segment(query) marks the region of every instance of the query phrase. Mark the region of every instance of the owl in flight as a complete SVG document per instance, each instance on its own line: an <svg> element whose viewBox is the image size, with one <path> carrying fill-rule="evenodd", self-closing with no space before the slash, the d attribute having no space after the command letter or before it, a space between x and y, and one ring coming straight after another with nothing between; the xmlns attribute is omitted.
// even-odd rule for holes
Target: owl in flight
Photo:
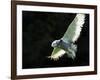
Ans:
<svg viewBox="0 0 100 80"><path fill-rule="evenodd" d="M60 60L58 59L63 56L65 54L67 54L68 57L74 59L76 56L77 49L77 45L75 43L79 37L84 23L85 23L85 14L78 14L80 13L76 14L75 18L74 19L69 26L67 30L62 38L58 40L54 40L51 45L54 49L53 50L51 56L48 56L48 58L58 61L56 60Z"/></svg>

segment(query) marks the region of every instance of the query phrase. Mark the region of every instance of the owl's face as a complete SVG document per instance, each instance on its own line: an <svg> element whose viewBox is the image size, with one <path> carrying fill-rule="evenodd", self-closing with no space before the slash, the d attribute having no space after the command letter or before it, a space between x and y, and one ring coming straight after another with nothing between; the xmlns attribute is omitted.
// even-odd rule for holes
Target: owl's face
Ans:
<svg viewBox="0 0 100 80"><path fill-rule="evenodd" d="M59 44L60 40L56 40L52 42L51 46L54 47L55 47Z"/></svg>

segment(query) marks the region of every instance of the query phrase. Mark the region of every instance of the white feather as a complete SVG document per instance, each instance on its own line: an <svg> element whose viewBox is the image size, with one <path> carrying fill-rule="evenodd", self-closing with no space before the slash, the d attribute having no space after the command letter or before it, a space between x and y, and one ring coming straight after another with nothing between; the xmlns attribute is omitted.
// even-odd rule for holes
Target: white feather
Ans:
<svg viewBox="0 0 100 80"><path fill-rule="evenodd" d="M65 42L68 40L74 42L77 40L80 35L80 33L82 29L83 25L85 21L85 14L77 14L73 21L72 22L69 26L67 30L62 38Z"/></svg>
<svg viewBox="0 0 100 80"><path fill-rule="evenodd" d="M66 52L62 49L63 50L58 51L56 54L51 56L51 59L58 60L59 58L60 57L64 55L65 53Z"/></svg>
<svg viewBox="0 0 100 80"><path fill-rule="evenodd" d="M52 53L50 57L49 55L48 58L50 58L56 61L60 59L59 58L63 56L63 55L67 52L62 49L58 48L54 48ZM58 49L59 49L59 51L55 51ZM55 52L56 52L56 53L55 54Z"/></svg>

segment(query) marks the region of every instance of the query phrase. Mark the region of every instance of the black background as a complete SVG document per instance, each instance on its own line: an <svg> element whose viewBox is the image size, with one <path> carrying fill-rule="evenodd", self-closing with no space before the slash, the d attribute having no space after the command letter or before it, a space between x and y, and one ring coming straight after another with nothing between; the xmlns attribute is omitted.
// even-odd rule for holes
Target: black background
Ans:
<svg viewBox="0 0 100 80"><path fill-rule="evenodd" d="M57 61L51 60L46 57L49 56L50 56L53 50L53 47L52 49L51 44L54 40L59 39L63 36L69 25L72 21L76 15L77 14L67 13L61 13L43 12L37 12L27 11L23 11L22 14L22 37L23 35L22 42L22 67L23 69L32 68L40 68L55 67L59 67L76 66L84 66L89 65L89 16L90 15L86 14L85 23L84 25L80 36L76 43L78 46L78 51L77 51L75 60L73 60L67 57L67 55L65 55L62 57Z"/></svg>

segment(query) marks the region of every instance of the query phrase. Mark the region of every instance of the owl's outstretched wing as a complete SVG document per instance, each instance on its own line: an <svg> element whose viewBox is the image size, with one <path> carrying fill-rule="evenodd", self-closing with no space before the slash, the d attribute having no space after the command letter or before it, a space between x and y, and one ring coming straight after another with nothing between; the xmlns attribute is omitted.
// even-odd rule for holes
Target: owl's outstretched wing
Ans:
<svg viewBox="0 0 100 80"><path fill-rule="evenodd" d="M67 52L62 49L57 47L55 47L52 52L51 56L48 56L48 58L50 58L56 61L57 60L61 57Z"/></svg>
<svg viewBox="0 0 100 80"><path fill-rule="evenodd" d="M62 39L64 42L69 41L75 43L73 42L77 41L78 37L79 38L81 30L82 30L83 25L85 21L85 14L77 14L73 21L72 22L69 26L67 30L62 38Z"/></svg>

